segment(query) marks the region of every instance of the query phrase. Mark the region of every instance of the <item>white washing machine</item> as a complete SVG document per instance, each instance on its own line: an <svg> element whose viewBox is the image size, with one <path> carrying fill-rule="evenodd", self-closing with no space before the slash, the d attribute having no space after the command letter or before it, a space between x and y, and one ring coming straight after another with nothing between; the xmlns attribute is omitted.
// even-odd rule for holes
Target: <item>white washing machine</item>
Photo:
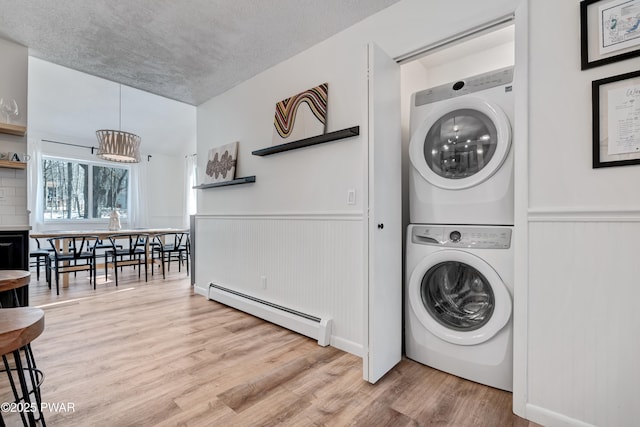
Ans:
<svg viewBox="0 0 640 427"><path fill-rule="evenodd" d="M514 225L513 159L512 138L513 109L513 66L455 82L417 92L412 95L410 123L411 137L409 148L411 167L409 183L410 193L410 224L469 224Z"/></svg>
<svg viewBox="0 0 640 427"><path fill-rule="evenodd" d="M512 391L513 351L512 301L513 289L513 248L511 243L512 227L491 226L487 227L444 225L409 225L407 235L405 305L405 334L406 356L413 360L460 377L507 391Z"/></svg>

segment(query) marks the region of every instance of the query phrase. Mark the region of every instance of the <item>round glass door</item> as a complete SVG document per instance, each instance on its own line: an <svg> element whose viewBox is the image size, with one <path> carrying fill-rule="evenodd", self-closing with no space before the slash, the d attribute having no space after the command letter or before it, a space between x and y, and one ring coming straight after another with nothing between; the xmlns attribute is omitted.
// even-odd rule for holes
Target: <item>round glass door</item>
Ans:
<svg viewBox="0 0 640 427"><path fill-rule="evenodd" d="M508 118L502 109L497 105L482 99L465 96L444 101L430 112L413 132L409 145L409 156L412 165L426 181L439 188L454 190L469 188L480 184L490 178L502 165L510 152L511 142L511 126Z"/></svg>
<svg viewBox="0 0 640 427"><path fill-rule="evenodd" d="M455 261L446 261L438 264L430 268L424 276L421 286L421 296L424 306L431 316L443 326L458 331L475 331L489 322L493 313L495 305L495 297L491 286L483 274L473 267L464 263Z"/></svg>
<svg viewBox="0 0 640 427"><path fill-rule="evenodd" d="M480 111L469 109L462 109L453 111L443 116L432 125L424 140L424 157L427 164L432 171L439 176L449 179L461 179L473 176L485 167L490 162L496 151L497 141L497 129L489 117Z"/></svg>
<svg viewBox="0 0 640 427"><path fill-rule="evenodd" d="M407 297L412 311L425 329L445 341L458 345L475 345L489 340L507 324L512 312L512 303L509 291L499 275L487 262L475 255L462 250L444 249L435 252L423 258L413 270L409 278L407 289Z"/></svg>

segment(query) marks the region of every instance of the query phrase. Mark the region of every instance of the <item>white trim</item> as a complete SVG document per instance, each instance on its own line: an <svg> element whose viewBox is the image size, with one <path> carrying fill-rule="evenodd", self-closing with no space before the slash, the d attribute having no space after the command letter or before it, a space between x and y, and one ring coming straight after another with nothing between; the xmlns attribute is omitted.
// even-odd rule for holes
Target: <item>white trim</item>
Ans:
<svg viewBox="0 0 640 427"><path fill-rule="evenodd" d="M529 0L521 0L515 10L514 29L515 33L514 90L514 138L513 142L514 160L514 233L513 237L514 253L514 283L513 308L514 312L513 333L513 412L521 417L528 418L526 407L528 400L528 357L529 251L529 232L527 210L529 206L529 68Z"/></svg>
<svg viewBox="0 0 640 427"><path fill-rule="evenodd" d="M567 207L565 208L555 208L551 209L541 208L528 209L528 221L531 222L640 222L640 208L617 208L595 209Z"/></svg>
<svg viewBox="0 0 640 427"><path fill-rule="evenodd" d="M196 284L195 284L193 288L195 294L200 295L206 297L208 297L208 287L204 288L201 287Z"/></svg>
<svg viewBox="0 0 640 427"><path fill-rule="evenodd" d="M341 350L359 357L363 357L363 346L352 341L341 338L340 337L332 336L331 339L331 346Z"/></svg>
<svg viewBox="0 0 640 427"><path fill-rule="evenodd" d="M262 219L273 220L310 220L349 221L361 221L365 218L362 212L273 212L254 213L244 212L239 212L237 213L198 214L196 214L196 220L205 218L241 220L258 220Z"/></svg>
<svg viewBox="0 0 640 427"><path fill-rule="evenodd" d="M572 418L568 417L559 413L551 411L535 405L527 404L526 409L528 419L541 425L559 427L595 427L597 426Z"/></svg>

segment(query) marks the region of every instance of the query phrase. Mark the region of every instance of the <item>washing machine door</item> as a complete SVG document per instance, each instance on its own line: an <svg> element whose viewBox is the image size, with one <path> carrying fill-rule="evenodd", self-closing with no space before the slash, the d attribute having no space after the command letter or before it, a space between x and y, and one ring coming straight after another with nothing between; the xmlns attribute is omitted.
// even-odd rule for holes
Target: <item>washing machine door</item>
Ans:
<svg viewBox="0 0 640 427"><path fill-rule="evenodd" d="M512 310L511 296L506 286L496 271L484 260L468 252L457 250L442 250L425 257L412 272L407 291L411 309L425 328L438 337L450 343L461 345L473 345L488 341L508 323Z"/></svg>
<svg viewBox="0 0 640 427"><path fill-rule="evenodd" d="M425 119L414 132L410 141L409 152L412 165L421 175L426 180L433 185L445 189L455 190L473 187L487 180L501 167L509 152L511 144L511 128L508 117L498 105L477 97L464 96L441 102Z"/></svg>

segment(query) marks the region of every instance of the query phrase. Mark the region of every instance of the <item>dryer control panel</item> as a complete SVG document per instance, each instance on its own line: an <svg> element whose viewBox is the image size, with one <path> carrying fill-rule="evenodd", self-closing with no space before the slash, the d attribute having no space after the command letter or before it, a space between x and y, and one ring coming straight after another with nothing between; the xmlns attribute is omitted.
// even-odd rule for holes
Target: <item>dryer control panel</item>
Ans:
<svg viewBox="0 0 640 427"><path fill-rule="evenodd" d="M485 73L450 83L423 90L415 93L415 107L419 106L484 90L499 86L508 85L513 81L513 67L508 67ZM512 86L506 86L504 91L510 91Z"/></svg>
<svg viewBox="0 0 640 427"><path fill-rule="evenodd" d="M506 249L510 248L511 242L512 229L505 227L484 227L462 226L427 226L413 226L411 239L412 243L445 247L451 247L481 249Z"/></svg>

